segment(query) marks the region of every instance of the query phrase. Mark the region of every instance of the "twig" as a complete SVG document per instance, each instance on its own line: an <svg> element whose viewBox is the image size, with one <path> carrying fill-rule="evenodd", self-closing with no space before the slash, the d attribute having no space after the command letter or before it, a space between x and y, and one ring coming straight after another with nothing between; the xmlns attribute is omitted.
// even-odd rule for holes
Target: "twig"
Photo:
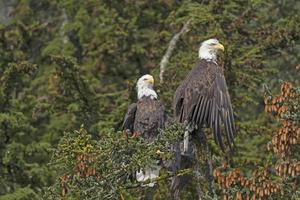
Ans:
<svg viewBox="0 0 300 200"><path fill-rule="evenodd" d="M160 83L163 83L163 78L166 67L169 62L169 60L176 46L177 42L182 34L186 33L189 29L189 24L190 26L191 19L189 19L184 25L180 31L181 32L176 33L173 37L169 43L169 45L165 54L162 59L160 63Z"/></svg>
<svg viewBox="0 0 300 200"><path fill-rule="evenodd" d="M121 200L125 200L121 192L120 194Z"/></svg>

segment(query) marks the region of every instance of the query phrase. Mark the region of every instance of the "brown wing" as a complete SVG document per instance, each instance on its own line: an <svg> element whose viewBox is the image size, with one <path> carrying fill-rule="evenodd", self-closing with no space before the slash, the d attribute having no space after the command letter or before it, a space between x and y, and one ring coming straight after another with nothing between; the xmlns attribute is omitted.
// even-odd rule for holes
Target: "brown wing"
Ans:
<svg viewBox="0 0 300 200"><path fill-rule="evenodd" d="M181 85L180 85L175 94L173 104L174 114L177 121L182 123L186 121L191 125L200 128L206 126L212 128L216 144L220 146L222 150L224 150L224 146L221 135L221 126L224 125L226 137L230 147L234 146L234 142L235 128L232 107L227 87L222 69L216 63L203 60L200 60L192 71L188 75Z"/></svg>
<svg viewBox="0 0 300 200"><path fill-rule="evenodd" d="M134 132L141 134L144 138L149 139L153 139L157 136L158 132L158 128L159 129L164 127L165 119L165 107L160 104L158 100L152 99L147 97L143 97L137 104L137 108L135 120L134 125Z"/></svg>
<svg viewBox="0 0 300 200"><path fill-rule="evenodd" d="M129 106L125 116L124 119L122 127L122 130L129 130L132 134L133 132L134 123L135 119L135 116L137 108L137 104L135 103L134 103Z"/></svg>

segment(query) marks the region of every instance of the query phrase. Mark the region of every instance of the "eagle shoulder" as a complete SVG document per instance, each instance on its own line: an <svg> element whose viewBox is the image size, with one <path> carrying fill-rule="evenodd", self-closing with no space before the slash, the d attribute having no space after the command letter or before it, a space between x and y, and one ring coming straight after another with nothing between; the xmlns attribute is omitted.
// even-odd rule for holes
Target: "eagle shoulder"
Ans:
<svg viewBox="0 0 300 200"><path fill-rule="evenodd" d="M216 73L221 73L217 68L219 67L214 63L208 62L204 60L198 60L194 67L188 74L184 80L181 84L177 89L174 96L173 102L173 106L174 114L176 121L183 122L188 117L184 114L189 112L188 109L195 105L190 105L182 106L185 104L196 103L197 99L199 99L201 95L211 95L208 89L212 86L216 76ZM184 107L186 110L183 110Z"/></svg>

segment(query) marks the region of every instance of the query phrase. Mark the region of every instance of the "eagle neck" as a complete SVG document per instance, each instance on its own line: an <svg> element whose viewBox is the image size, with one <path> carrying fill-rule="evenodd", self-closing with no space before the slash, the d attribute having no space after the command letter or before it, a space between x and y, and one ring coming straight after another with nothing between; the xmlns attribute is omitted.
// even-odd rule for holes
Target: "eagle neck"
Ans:
<svg viewBox="0 0 300 200"><path fill-rule="evenodd" d="M158 97L157 93L151 88L147 87L139 87L138 90L138 100L140 100L144 97L150 97L152 99L157 99Z"/></svg>
<svg viewBox="0 0 300 200"><path fill-rule="evenodd" d="M199 50L199 58L202 59L209 61L216 62L217 60L217 55L215 51L206 49L207 48L202 48L202 46Z"/></svg>
<svg viewBox="0 0 300 200"><path fill-rule="evenodd" d="M216 60L210 59L200 59L203 60L206 62L211 62L215 64L216 66L217 64Z"/></svg>

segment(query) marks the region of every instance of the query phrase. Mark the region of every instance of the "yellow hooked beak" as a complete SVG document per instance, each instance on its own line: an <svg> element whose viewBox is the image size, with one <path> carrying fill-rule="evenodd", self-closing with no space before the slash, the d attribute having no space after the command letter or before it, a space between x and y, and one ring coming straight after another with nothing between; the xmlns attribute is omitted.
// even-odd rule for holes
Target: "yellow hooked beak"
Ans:
<svg viewBox="0 0 300 200"><path fill-rule="evenodd" d="M150 78L145 81L146 82L150 84L154 85L154 81L153 77Z"/></svg>
<svg viewBox="0 0 300 200"><path fill-rule="evenodd" d="M219 44L214 45L213 48L215 49L219 49L223 51L224 51L224 46L223 45L219 43Z"/></svg>

